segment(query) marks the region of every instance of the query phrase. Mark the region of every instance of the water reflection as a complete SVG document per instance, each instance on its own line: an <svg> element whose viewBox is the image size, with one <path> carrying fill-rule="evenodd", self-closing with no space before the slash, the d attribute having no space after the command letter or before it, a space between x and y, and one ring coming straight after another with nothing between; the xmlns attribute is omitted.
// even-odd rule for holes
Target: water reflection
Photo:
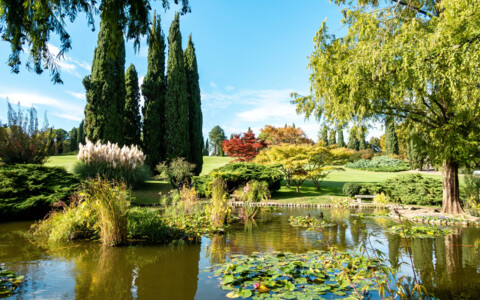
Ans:
<svg viewBox="0 0 480 300"><path fill-rule="evenodd" d="M290 226L288 220L290 216L304 215L320 216L319 210L297 208L276 210L272 212L260 214L261 218L254 223L236 224L225 234L202 239L203 245L176 244L168 246L148 246L105 248L95 243L78 243L60 247L46 249L33 244L23 236L23 232L28 229L29 223L14 223L0 224L0 263L4 263L6 267L27 276L27 283L14 298L22 299L41 298L92 299L225 299L226 292L220 289L218 279L211 277L211 273L199 273L205 267L224 262L233 254L248 254L255 251L280 251L303 252L315 249L326 249L321 233ZM426 239L412 239L407 242L412 254L413 266L424 285L441 299L480 299L480 230L475 228L458 228L451 236ZM400 268L403 274L412 275L411 266L400 263L410 263L406 241L397 235L384 233L384 228L393 224L390 220L383 218L362 217L349 210L323 210L325 221L335 225L324 229L325 238L340 250L354 249L367 238L367 233L377 235L368 239L375 247L385 253L391 265Z"/></svg>

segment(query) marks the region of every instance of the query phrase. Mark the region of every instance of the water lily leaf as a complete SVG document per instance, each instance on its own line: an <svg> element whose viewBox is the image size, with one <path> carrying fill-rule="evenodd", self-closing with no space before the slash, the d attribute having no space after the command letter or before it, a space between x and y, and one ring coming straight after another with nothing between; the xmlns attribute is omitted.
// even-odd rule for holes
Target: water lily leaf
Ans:
<svg viewBox="0 0 480 300"><path fill-rule="evenodd" d="M241 296L235 291L233 291L229 293L225 296L228 298L238 298Z"/></svg>
<svg viewBox="0 0 480 300"><path fill-rule="evenodd" d="M223 279L223 284L227 284L232 282L235 281L235 277L232 275L226 275Z"/></svg>
<svg viewBox="0 0 480 300"><path fill-rule="evenodd" d="M251 297L253 293L252 292L251 290L247 289L239 289L238 294L240 297L245 298Z"/></svg>

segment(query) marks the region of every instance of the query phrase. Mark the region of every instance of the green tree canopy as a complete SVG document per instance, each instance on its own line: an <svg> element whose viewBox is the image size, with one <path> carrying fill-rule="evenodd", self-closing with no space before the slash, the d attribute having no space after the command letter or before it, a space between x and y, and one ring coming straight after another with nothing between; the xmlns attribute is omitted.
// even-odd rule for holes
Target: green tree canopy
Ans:
<svg viewBox="0 0 480 300"><path fill-rule="evenodd" d="M11 52L8 63L14 73L19 73L21 63L20 54L26 49L29 54L27 69L32 69L39 74L45 69L49 69L53 83L61 83L58 60L72 47L72 39L67 30L67 21L73 22L80 13L86 13L88 26L94 30L94 16L101 10L104 28L114 30L119 25L127 39L132 39L137 50L140 44L140 38L147 33L149 24L149 11L151 7L150 0L109 1L105 0L98 1L94 0L67 0L59 1L53 0L37 1L20 0L16 1L1 1L0 6L0 22L2 26L1 36L3 41L9 41L11 48ZM51 36L57 34L60 41L60 52L57 57L49 50L48 43ZM181 10L182 14L190 12L189 0L174 0L175 5L181 2ZM162 0L163 8L168 9L171 1L167 0Z"/></svg>
<svg viewBox="0 0 480 300"><path fill-rule="evenodd" d="M210 130L208 142L209 140L209 153L214 156L223 156L222 145L223 141L226 140L226 136L224 131L221 127L217 125L211 131Z"/></svg>
<svg viewBox="0 0 480 300"><path fill-rule="evenodd" d="M127 70L125 76L125 83L126 93L125 104L124 127L124 134L125 144L129 146L134 145L141 146L141 120L139 104L140 98L140 91L138 83L138 75L134 65L132 63Z"/></svg>
<svg viewBox="0 0 480 300"><path fill-rule="evenodd" d="M403 122L430 141L425 147L432 162L443 165L443 212L462 213L459 197L458 166L469 163L470 156L478 153L480 129L480 90L478 84L480 80L480 37L480 2L467 0L384 1L372 0L353 1L335 0L336 5L347 5L343 12L344 17L342 21L348 28L347 34L340 38L328 33L325 21L314 38L316 48L310 58L312 95L308 97L294 96L298 111L318 117L324 115L327 119L347 121L371 119L378 121L390 115Z"/></svg>
<svg viewBox="0 0 480 300"><path fill-rule="evenodd" d="M201 173L203 164L203 149L204 145L202 129L203 127L203 117L201 107L201 97L197 61L195 52L195 48L190 34L186 50L184 53L184 60L188 86L188 115L189 125L190 147L190 162L195 164L194 174L198 175Z"/></svg>

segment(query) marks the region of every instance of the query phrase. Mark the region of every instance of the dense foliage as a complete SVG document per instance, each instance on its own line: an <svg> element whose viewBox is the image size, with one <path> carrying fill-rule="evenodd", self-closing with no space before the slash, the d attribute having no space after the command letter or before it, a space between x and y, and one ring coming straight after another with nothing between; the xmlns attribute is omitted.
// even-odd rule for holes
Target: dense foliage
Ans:
<svg viewBox="0 0 480 300"><path fill-rule="evenodd" d="M223 152L227 155L231 157L235 157L237 159L234 161L244 161L248 162L253 160L258 154L260 150L267 147L267 145L262 139L256 138L254 133L250 129L248 132L241 134L235 134L228 140L223 140L222 146Z"/></svg>
<svg viewBox="0 0 480 300"><path fill-rule="evenodd" d="M85 129L86 138L94 142L100 141L103 143L111 142L123 145L124 141L124 121L125 99L125 48L122 27L118 24L110 27L106 19L110 14L115 15L118 11L114 13L104 10L102 13L102 17L98 39L94 54L91 75L87 76L83 79L83 84L85 88L87 104L85 108Z"/></svg>
<svg viewBox="0 0 480 300"><path fill-rule="evenodd" d="M480 2L465 0L398 1L391 5L378 0L350 1L335 0L336 5L345 5L342 22L348 29L347 34L338 37L328 32L325 21L314 37L315 49L310 58L310 67L312 71L310 78L312 95L305 97L296 95L297 111L320 118L325 117L330 121L342 122L376 120L389 116L394 118L421 136L428 137L428 142L425 146L432 163L443 164L443 211L449 213L461 213L459 193L458 167L472 160L472 155L478 156L480 125L480 110L474 108L480 100L480 89L476 88L480 79L479 66L480 41L478 34L480 27Z"/></svg>
<svg viewBox="0 0 480 300"><path fill-rule="evenodd" d="M201 174L203 163L203 149L204 145L202 128L203 124L203 117L201 107L201 97L199 79L197 61L194 44L193 44L191 35L190 35L184 55L185 70L187 79L188 91L188 116L189 122L190 156L189 161L195 165L194 173L197 175Z"/></svg>
<svg viewBox="0 0 480 300"><path fill-rule="evenodd" d="M313 141L307 137L305 133L301 128L292 126L285 125L284 127L275 127L270 125L266 125L265 128L260 129L260 133L258 138L263 141L268 145L293 144L313 144Z"/></svg>
<svg viewBox="0 0 480 300"><path fill-rule="evenodd" d="M39 74L45 69L49 69L53 82L62 83L59 73L59 66L57 54L62 55L71 49L73 40L67 30L67 21L73 22L79 14L86 14L88 27L95 28L94 16L101 10L103 15L105 11L115 11L102 17L106 30L116 29L118 25L124 29L126 38L133 40L135 47L139 48L141 36L147 33L149 12L151 8L151 1L112 1L76 0L56 1L52 0L44 1L33 4L27 0L2 2L2 8L0 12L0 22L4 24L1 34L2 40L9 42L11 47L11 53L8 63L14 73L18 73L21 65L21 52L26 51L29 55L27 69L33 70ZM189 12L190 8L188 0L162 0L162 6L167 10L171 2L177 4L181 2L181 9L182 14ZM60 44L60 53L56 53L48 46L50 37L57 33Z"/></svg>
<svg viewBox="0 0 480 300"><path fill-rule="evenodd" d="M346 146L345 144L343 132L343 128L340 127L341 128L338 128L337 146L339 148L345 147Z"/></svg>
<svg viewBox="0 0 480 300"><path fill-rule="evenodd" d="M156 166L156 170L159 174L156 178L161 178L169 180L173 188L177 189L182 187L187 184L191 183L194 173L195 165L187 161L183 158L175 158L169 162L164 162Z"/></svg>
<svg viewBox="0 0 480 300"><path fill-rule="evenodd" d="M214 156L223 156L222 144L224 140L226 140L225 132L224 131L221 127L217 125L211 130L209 134L208 145L209 154L213 155Z"/></svg>
<svg viewBox="0 0 480 300"><path fill-rule="evenodd" d="M28 219L38 219L44 217L56 202L61 201L68 202L69 198L79 185L79 181L77 177L66 172L65 169L56 167L48 167L37 165L25 165L21 165L5 166L0 168L0 221Z"/></svg>
<svg viewBox="0 0 480 300"><path fill-rule="evenodd" d="M168 39L168 49L167 72L166 80L167 84L167 96L165 106L165 136L164 143L166 147L166 159L169 160L176 157L185 157L188 161L190 157L189 114L188 91L188 86L182 47L182 39L180 29L180 25L179 14L177 13L170 27Z"/></svg>
<svg viewBox="0 0 480 300"><path fill-rule="evenodd" d="M387 180L380 183L346 183L343 187L343 193L349 197L353 197L356 195L372 195L384 193L389 196L391 202L397 202L403 204L426 205L441 205L442 201L442 184L439 180L417 174L404 174Z"/></svg>
<svg viewBox="0 0 480 300"><path fill-rule="evenodd" d="M366 159L362 159L355 162L346 164L345 167L356 169L371 171L380 172L392 172L405 171L410 169L410 165L406 162L393 158L386 156L377 156L370 160Z"/></svg>
<svg viewBox="0 0 480 300"><path fill-rule="evenodd" d="M468 212L476 216L480 216L480 176L476 175L473 175L469 169L469 174L466 174L464 178L465 182L464 190L465 189L466 198L464 202L465 208Z"/></svg>
<svg viewBox="0 0 480 300"><path fill-rule="evenodd" d="M124 146L121 148L116 144L107 143L102 145L99 140L94 144L88 140L85 145L80 145L79 152L77 156L78 161L74 166L74 172L84 178L95 178L98 176L126 183L130 186L135 187L142 185L149 176L150 172L149 168L144 164L145 160L145 156L141 150L136 146Z"/></svg>
<svg viewBox="0 0 480 300"><path fill-rule="evenodd" d="M333 165L344 163L352 153L348 150L343 148L335 149L318 145L312 145L304 144L302 145L288 144L269 147L262 152L256 157L256 162L268 165L280 165L283 173L287 182L287 187L290 187L290 181L294 183L297 192L299 192L300 187L307 179L311 179L314 183L317 189L320 189L320 185L323 180L330 172L343 169Z"/></svg>
<svg viewBox="0 0 480 300"><path fill-rule="evenodd" d="M390 116L385 119L385 154L388 155L398 155L399 153L399 147L398 140L395 128L396 128L395 123L395 121L393 117Z"/></svg>
<svg viewBox="0 0 480 300"><path fill-rule="evenodd" d="M148 64L147 73L142 84L141 88L145 103L142 109L143 113L143 148L147 157L147 164L153 168L161 162L165 160L166 156L165 154L166 148L164 144L165 133L165 113L166 91L165 64L165 41L161 26L160 16L154 14L148 42Z"/></svg>
<svg viewBox="0 0 480 300"><path fill-rule="evenodd" d="M195 178L195 185L198 192L202 195L211 195L211 188L212 178L219 178L226 182L228 192L232 192L241 187L243 188L249 181L254 180L261 182L266 182L270 191L272 192L280 189L280 184L283 174L278 165L273 165L269 166L255 163L250 163L241 162L237 163L231 163L216 169L211 172L206 176L200 176Z"/></svg>
<svg viewBox="0 0 480 300"><path fill-rule="evenodd" d="M131 146L136 145L141 146L141 124L140 107L139 109L140 101L140 91L138 83L138 75L134 65L132 63L127 70L125 76L125 80L126 96L125 101L124 124L124 135L125 145Z"/></svg>
<svg viewBox="0 0 480 300"><path fill-rule="evenodd" d="M6 127L0 125L0 159L6 164L43 164L50 154L50 146L52 142L53 135L51 130L47 129L45 125L43 129L38 130L38 121L35 107L29 108L25 114L19 104L16 112L8 102L8 122Z"/></svg>

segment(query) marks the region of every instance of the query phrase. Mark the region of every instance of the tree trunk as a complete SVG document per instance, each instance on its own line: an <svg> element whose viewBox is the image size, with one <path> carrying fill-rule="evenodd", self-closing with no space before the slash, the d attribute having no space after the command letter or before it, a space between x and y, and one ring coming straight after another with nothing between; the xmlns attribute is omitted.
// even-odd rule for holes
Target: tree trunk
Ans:
<svg viewBox="0 0 480 300"><path fill-rule="evenodd" d="M458 167L458 163L451 161L446 161L443 165L442 175L443 183L443 207L442 212L445 213L455 214L459 214L464 212L460 204L459 193Z"/></svg>

